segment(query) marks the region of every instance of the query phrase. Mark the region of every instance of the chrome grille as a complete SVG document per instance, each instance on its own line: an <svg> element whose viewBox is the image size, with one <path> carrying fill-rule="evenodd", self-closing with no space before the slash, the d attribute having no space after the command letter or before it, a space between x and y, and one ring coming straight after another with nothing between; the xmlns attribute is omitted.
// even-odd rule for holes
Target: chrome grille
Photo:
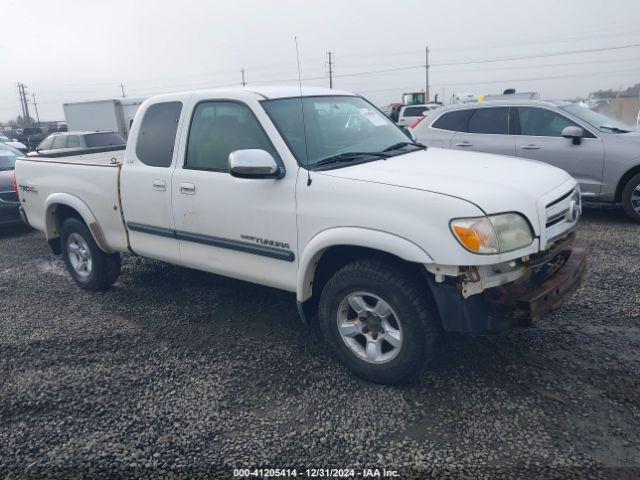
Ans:
<svg viewBox="0 0 640 480"><path fill-rule="evenodd" d="M574 189L546 206L546 240L548 245L557 239L564 236L576 228L581 214L581 201L579 189Z"/></svg>

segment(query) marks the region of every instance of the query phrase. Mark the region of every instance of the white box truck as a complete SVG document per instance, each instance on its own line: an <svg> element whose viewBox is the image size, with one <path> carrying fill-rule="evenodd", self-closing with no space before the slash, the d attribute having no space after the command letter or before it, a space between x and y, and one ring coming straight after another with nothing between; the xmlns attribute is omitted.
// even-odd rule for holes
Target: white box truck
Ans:
<svg viewBox="0 0 640 480"><path fill-rule="evenodd" d="M141 97L127 97L129 98L99 100L68 103L63 104L63 107L69 131L111 131L120 133L124 138L128 137L129 130L134 118L135 114L145 98Z"/></svg>

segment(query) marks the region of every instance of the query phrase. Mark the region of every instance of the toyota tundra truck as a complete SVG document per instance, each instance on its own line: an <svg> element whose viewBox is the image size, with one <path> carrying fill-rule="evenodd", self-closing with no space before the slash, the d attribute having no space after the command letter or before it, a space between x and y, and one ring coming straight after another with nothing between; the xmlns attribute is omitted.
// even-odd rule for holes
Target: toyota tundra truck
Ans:
<svg viewBox="0 0 640 480"><path fill-rule="evenodd" d="M16 161L15 184L24 221L44 233L54 253L61 254L69 274L83 290L104 290L118 280L122 254L145 257L294 292L302 322L318 322L332 353L354 373L371 381L389 384L406 381L420 373L434 355L437 338L446 332L475 335L491 334L528 326L559 305L578 285L586 266L586 250L574 242L581 211L581 197L576 181L562 170L539 162L497 155L430 148L418 143L364 98L347 92L316 88L267 87L200 91L156 96L145 101L134 119L126 148L67 155L37 155Z"/></svg>

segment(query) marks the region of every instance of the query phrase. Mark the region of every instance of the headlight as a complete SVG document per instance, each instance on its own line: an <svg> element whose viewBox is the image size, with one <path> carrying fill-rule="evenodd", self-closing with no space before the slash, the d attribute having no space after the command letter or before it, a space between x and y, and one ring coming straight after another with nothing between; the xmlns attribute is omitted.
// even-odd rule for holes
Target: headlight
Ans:
<svg viewBox="0 0 640 480"><path fill-rule="evenodd" d="M489 254L504 253L528 246L533 240L533 234L527 221L522 215L514 213L505 213L492 216L461 219L455 219L450 222L451 229L454 235L464 248L474 253L483 254Z"/></svg>

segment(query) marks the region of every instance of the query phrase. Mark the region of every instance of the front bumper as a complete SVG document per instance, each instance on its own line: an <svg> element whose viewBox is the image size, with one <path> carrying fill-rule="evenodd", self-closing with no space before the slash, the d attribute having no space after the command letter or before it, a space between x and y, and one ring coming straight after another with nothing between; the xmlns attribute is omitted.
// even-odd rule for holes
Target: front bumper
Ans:
<svg viewBox="0 0 640 480"><path fill-rule="evenodd" d="M441 317L443 327L446 331L474 335L499 333L510 329L527 327L548 313L560 307L566 298L578 288L586 269L586 248L567 243L550 254L531 261L526 265L531 270L530 275L521 280L485 290L483 293L464 298L460 295L460 285L453 283L436 283L431 276L427 277Z"/></svg>
<svg viewBox="0 0 640 480"><path fill-rule="evenodd" d="M527 326L532 322L538 320L546 314L560 307L568 295L577 289L585 273L587 264L586 248L582 246L574 246L564 255L558 254L552 261L557 263L551 267L556 269L554 273L540 284L532 286L526 283L515 282L487 290L485 297L491 313L495 315L507 315L511 316L515 324L519 323L523 326Z"/></svg>

